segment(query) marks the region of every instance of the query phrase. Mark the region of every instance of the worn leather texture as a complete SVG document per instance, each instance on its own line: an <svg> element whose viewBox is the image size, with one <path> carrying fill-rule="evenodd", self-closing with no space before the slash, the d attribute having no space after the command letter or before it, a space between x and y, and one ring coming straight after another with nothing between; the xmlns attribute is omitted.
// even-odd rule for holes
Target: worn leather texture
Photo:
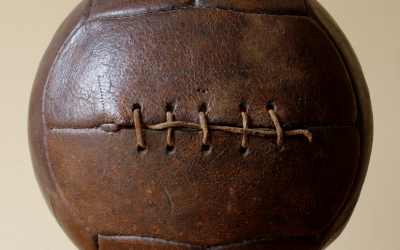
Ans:
<svg viewBox="0 0 400 250"><path fill-rule="evenodd" d="M43 59L34 84L30 107L29 130L32 159L39 184L52 212L66 232L81 250L186 249L213 249L318 250L324 248L340 233L351 214L359 195L368 164L372 140L372 115L368 90L357 60L346 39L324 10L315 1L252 1L116 0L110 1L95 0L82 2L67 19L57 33ZM278 129L268 113L272 107L284 130L303 129L311 132L314 139L310 142L300 137L287 137L280 146L274 137L249 136L245 152L240 148L244 135L211 130L208 139L209 148L204 151L204 130L173 128L174 148L167 148L167 131L151 130L146 126L166 122L166 111L172 111L175 120L199 124L199 111L205 113L208 124L239 128L244 126L240 112L248 114L250 128ZM139 107L146 147L138 151L137 125L133 118L133 107Z"/></svg>

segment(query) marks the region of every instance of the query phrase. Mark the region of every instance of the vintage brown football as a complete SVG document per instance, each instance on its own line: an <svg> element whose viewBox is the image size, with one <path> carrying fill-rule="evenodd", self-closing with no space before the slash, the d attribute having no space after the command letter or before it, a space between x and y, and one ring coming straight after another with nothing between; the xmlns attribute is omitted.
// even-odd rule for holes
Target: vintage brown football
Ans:
<svg viewBox="0 0 400 250"><path fill-rule="evenodd" d="M50 208L64 230L81 250L181 250L185 249L264 250L319 250L325 248L343 229L351 214L359 196L368 165L372 140L372 116L369 94L361 69L354 53L341 31L316 1L310 0L84 0L61 26L44 57L34 84L30 108L29 129L31 152L38 181Z"/></svg>

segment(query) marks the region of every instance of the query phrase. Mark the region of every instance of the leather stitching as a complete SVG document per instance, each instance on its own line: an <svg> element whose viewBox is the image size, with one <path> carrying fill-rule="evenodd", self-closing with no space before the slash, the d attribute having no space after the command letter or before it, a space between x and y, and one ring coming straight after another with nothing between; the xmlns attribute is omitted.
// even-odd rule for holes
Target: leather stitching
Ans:
<svg viewBox="0 0 400 250"><path fill-rule="evenodd" d="M273 109L268 109L269 116L274 123L275 129L261 128L248 128L248 116L247 112L243 111L241 113L243 121L243 128L238 127L224 126L212 124L208 124L206 112L203 110L199 111L199 123L195 123L183 121L173 121L173 115L171 111L167 111L167 118L166 122L150 125L143 124L142 120L141 109L139 105L134 105L133 112L133 122L135 130L136 144L138 151L142 151L146 149L146 146L144 138L144 129L160 131L167 130L167 146L172 147L174 146L172 138L173 129L180 129L185 128L197 130L202 132L202 138L201 142L203 146L208 146L209 132L211 130L243 135L241 144L242 148L247 149L248 139L248 135L264 137L277 137L277 144L280 148L283 145L285 137L294 137L303 136L310 144L314 138L312 132L306 129L297 129L284 131L283 127L281 125L278 117L276 113Z"/></svg>

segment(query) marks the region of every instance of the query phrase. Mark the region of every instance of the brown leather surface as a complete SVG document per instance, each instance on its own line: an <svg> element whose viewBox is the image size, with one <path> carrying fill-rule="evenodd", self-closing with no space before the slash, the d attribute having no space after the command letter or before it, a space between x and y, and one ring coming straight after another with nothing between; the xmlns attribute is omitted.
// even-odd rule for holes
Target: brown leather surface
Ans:
<svg viewBox="0 0 400 250"><path fill-rule="evenodd" d="M34 85L30 113L30 140L32 157L39 183L52 211L69 236L81 250L174 249L191 249L212 247L216 249L314 250L321 248L338 234L353 210L364 177L370 152L372 132L369 95L354 61L354 55L345 52L348 45L338 45L338 35L317 18L310 6L310 17L305 16L303 1L120 1L85 1L74 11L57 34L44 58ZM170 154L166 150L166 131L145 130L146 150L138 153L136 146L137 140L133 127L132 106L139 103L144 124L165 122L166 106L173 106L175 118L182 121L199 123L199 107L206 105L207 121L212 124L242 127L239 104L245 104L250 121L249 127L275 128L265 106L272 101L277 115L285 130L300 128L309 129L313 135L312 144L301 138L286 138L283 146L277 146L274 138L249 137L247 154L240 153L241 135L210 131L210 152L202 152L202 134L198 131L175 129L175 149ZM109 128L118 125L119 129L103 131L104 124ZM125 241L115 235L126 235Z"/></svg>
<svg viewBox="0 0 400 250"><path fill-rule="evenodd" d="M313 237L329 223L342 203L343 198L352 183L355 172L349 167L358 164L358 136L354 128L312 129L316 139L313 143L305 145L303 140L289 140L281 152L274 142L260 138L251 138L249 143L250 153L245 157L239 153L240 136L218 133L212 133L212 152L205 155L201 152L199 133L176 131L176 151L170 155L165 152L165 133L146 131L146 139L149 145L148 151L143 153L136 152L134 131L124 130L115 133L106 133L100 130L51 130L48 140L50 162L57 164L53 174L69 210L76 213L76 219L87 227L88 233L107 232L122 235L148 235L158 238L203 245L225 244L268 237L275 238Z"/></svg>
<svg viewBox="0 0 400 250"><path fill-rule="evenodd" d="M356 104L350 80L335 48L314 23L303 17L256 15L230 12L219 10L188 9L183 11L175 11L121 19L93 20L74 36L74 42L69 44L60 55L49 78L45 108L46 118L49 127L89 128L98 126L104 123L114 123L126 126L131 124L133 103L141 104L145 124L156 123L165 120L165 108L168 103L176 105L175 114L177 120L197 122L199 105L207 104L209 123L223 123L241 126L238 104L245 102L248 106L253 126L273 126L265 111L265 103L270 100L274 101L282 123L293 126L352 125L356 119Z"/></svg>

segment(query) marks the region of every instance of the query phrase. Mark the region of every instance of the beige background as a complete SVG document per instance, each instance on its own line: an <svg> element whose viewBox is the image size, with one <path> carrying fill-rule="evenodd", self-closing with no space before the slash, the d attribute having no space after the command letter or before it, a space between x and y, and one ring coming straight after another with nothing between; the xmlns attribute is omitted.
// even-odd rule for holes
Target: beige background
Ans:
<svg viewBox="0 0 400 250"><path fill-rule="evenodd" d="M0 92L0 223L0 249L9 250L71 250L76 249L66 237L50 214L41 196L32 171L27 144L27 111L31 85L40 59L51 38L59 24L78 2L78 0L33 0L25 1L1 0L0 31L0 80L2 88ZM399 12L400 0L320 0L341 25L353 45L363 66L372 96L375 116L375 141L370 169L361 199L349 225L341 237L331 246L328 250L400 250L400 197L398 191L400 187L400 159L399 155L400 101L400 17Z"/></svg>

